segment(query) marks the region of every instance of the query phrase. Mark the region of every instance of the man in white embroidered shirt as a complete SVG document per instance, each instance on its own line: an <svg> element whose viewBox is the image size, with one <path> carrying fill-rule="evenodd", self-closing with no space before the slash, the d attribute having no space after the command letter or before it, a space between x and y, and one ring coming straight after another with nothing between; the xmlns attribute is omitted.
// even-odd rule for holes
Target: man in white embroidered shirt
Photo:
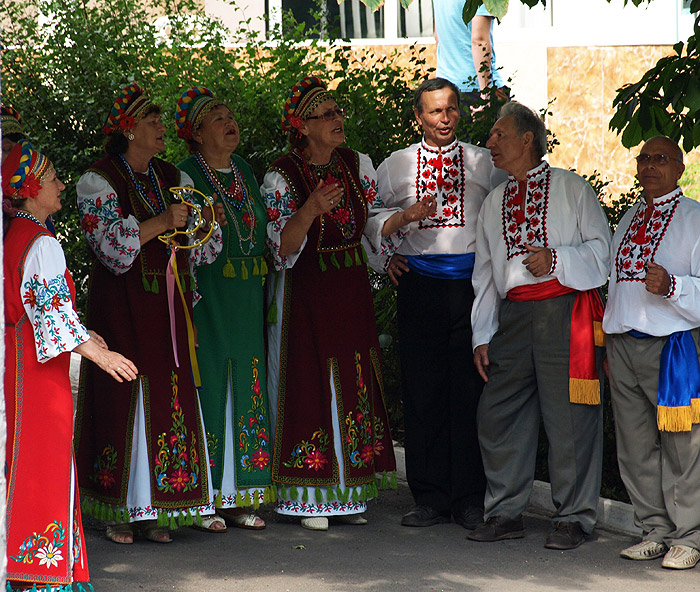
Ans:
<svg viewBox="0 0 700 592"><path fill-rule="evenodd" d="M484 197L506 174L494 170L488 151L456 140L455 134L459 118L459 91L450 81L438 78L423 82L414 95L414 114L424 133L422 141L392 154L378 169L378 190L386 206L404 208L421 200L436 199L436 212L423 221L410 224L400 246L388 265L388 273L398 288L398 318L404 414L407 478L416 506L401 519L404 526L422 527L454 520L466 528L473 529L483 522L483 503L485 483L476 430L476 408L483 384L471 360L471 340L470 313L474 295L470 279L473 266L476 219Z"/></svg>
<svg viewBox="0 0 700 592"><path fill-rule="evenodd" d="M684 169L682 152L676 143L665 137L656 137L646 142L637 158L637 176L643 189L641 197L624 215L613 237L611 278L603 328L608 335L608 357L620 472L635 510L635 521L642 531L642 541L622 551L621 557L636 560L649 560L664 556L661 566L674 569L693 568L700 558L700 411L700 367L697 348L700 333L700 204L683 196L678 183Z"/></svg>
<svg viewBox="0 0 700 592"><path fill-rule="evenodd" d="M522 514L528 504L533 484L540 415L549 440L548 461L555 515L544 547L562 550L577 548L595 525L601 477L602 447L602 418L596 344L602 345L602 302L597 289L607 281L611 230L592 187L574 172L550 167L543 159L547 151L546 128L535 112L517 102L505 104L487 142L494 164L510 173L508 180L489 193L481 209L477 226L476 259L473 277L475 301L472 313L474 361L486 383L479 405L477 423L486 476L485 524L467 536L472 540L486 542L525 536Z"/></svg>

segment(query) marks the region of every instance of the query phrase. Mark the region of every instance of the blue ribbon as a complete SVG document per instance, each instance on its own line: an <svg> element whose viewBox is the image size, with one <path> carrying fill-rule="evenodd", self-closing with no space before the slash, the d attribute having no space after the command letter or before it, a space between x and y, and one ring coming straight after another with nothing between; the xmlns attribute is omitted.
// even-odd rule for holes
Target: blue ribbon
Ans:
<svg viewBox="0 0 700 592"><path fill-rule="evenodd" d="M440 279L468 279L472 277L475 259L475 253L466 253L464 254L445 254L406 256L408 268L422 275Z"/></svg>
<svg viewBox="0 0 700 592"><path fill-rule="evenodd" d="M661 354L658 386L657 405L668 407L686 407L691 405L691 399L700 397L700 363L698 359L698 352L690 331L672 332L663 348Z"/></svg>

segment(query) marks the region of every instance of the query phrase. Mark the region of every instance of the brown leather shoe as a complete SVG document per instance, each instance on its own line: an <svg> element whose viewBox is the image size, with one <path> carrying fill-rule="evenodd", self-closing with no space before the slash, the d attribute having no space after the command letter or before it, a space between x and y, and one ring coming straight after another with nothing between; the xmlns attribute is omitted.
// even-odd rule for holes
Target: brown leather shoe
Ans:
<svg viewBox="0 0 700 592"><path fill-rule="evenodd" d="M544 546L549 549L564 550L568 550L576 548L585 542L585 534L578 522L555 522L552 529L547 538Z"/></svg>
<svg viewBox="0 0 700 592"><path fill-rule="evenodd" d="M492 516L483 524L467 535L467 539L480 542L491 542L508 539L524 538L524 527L522 517L514 519L510 519L500 516Z"/></svg>

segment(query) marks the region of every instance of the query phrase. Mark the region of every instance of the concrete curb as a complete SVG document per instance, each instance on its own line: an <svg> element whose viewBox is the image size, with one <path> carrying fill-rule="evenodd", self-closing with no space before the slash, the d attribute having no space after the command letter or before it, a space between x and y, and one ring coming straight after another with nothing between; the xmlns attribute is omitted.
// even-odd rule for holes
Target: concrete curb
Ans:
<svg viewBox="0 0 700 592"><path fill-rule="evenodd" d="M604 498L600 498L597 511L598 518L596 527L634 536L641 536L641 530L634 523L634 512L630 504ZM540 515L551 516L555 513L551 497L551 487L549 483L535 480L528 511ZM397 478L406 482L405 452L402 446L394 441L394 448L397 464Z"/></svg>

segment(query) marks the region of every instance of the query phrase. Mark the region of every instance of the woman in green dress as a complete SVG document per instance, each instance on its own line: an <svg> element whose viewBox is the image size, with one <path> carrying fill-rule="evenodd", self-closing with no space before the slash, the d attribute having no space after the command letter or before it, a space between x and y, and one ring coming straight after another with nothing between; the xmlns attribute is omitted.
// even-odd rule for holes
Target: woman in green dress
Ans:
<svg viewBox="0 0 700 592"><path fill-rule="evenodd" d="M253 512L260 504L274 500L270 471L270 431L263 334L263 282L267 269L264 257L267 216L251 167L241 158L233 153L239 143L239 130L231 110L205 87L194 87L184 92L178 101L176 119L179 136L187 142L191 155L177 165L194 180L195 188L223 205L227 223L222 225L224 245L221 254L214 263L197 270L197 291L200 297L194 309L194 318L198 333L198 357L202 383L200 394L218 513L232 526L254 529L265 528L265 522Z"/></svg>

